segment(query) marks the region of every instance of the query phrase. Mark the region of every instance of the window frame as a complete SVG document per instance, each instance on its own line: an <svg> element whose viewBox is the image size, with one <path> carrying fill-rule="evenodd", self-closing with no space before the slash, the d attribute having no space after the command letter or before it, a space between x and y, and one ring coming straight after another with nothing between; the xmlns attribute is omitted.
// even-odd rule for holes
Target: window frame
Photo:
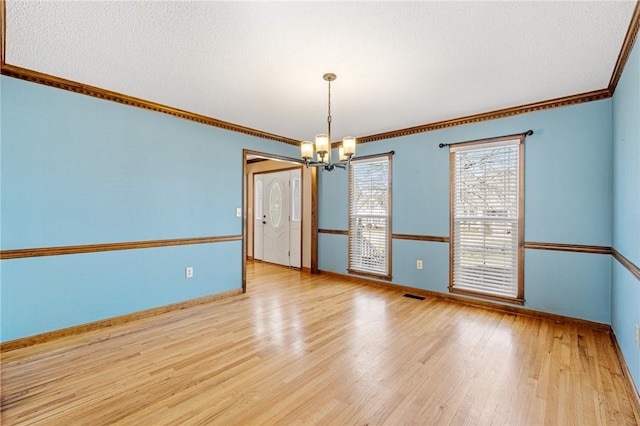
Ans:
<svg viewBox="0 0 640 426"><path fill-rule="evenodd" d="M351 274L386 280L390 281L392 278L392 226L393 220L392 215L393 209L392 198L392 179L393 173L392 162L393 152L388 153L360 156L351 160L351 166L348 167L348 243L347 252L348 262L347 271ZM353 175L352 168L354 163L356 164L361 161L369 161L377 159L384 159L385 157L388 165L387 186L387 210L386 215L387 225L385 242L386 244L386 273L382 274L353 267L352 262L351 249L354 238L352 226L352 203Z"/></svg>
<svg viewBox="0 0 640 426"><path fill-rule="evenodd" d="M524 196L525 182L524 167L525 159L524 155L526 134L491 138L459 143L454 144L456 148L477 145L478 149L483 149L483 145L502 142L519 140L516 157L518 161L517 170L518 211L517 224L517 250L516 254L517 264L517 270L516 297L502 296L465 289L455 288L454 283L455 253L455 197L456 180L455 173L455 152L450 150L449 156L450 182L450 248L449 261L450 265L449 292L486 299L515 304L524 305Z"/></svg>

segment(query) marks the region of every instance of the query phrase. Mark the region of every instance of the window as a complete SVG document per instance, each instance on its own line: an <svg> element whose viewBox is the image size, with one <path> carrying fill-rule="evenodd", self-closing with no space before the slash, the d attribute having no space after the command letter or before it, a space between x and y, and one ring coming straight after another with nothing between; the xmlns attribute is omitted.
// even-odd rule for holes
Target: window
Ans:
<svg viewBox="0 0 640 426"><path fill-rule="evenodd" d="M263 195L262 180L256 180L255 185L254 193L255 201L254 199L255 220L262 220L263 212L262 214L263 204Z"/></svg>
<svg viewBox="0 0 640 426"><path fill-rule="evenodd" d="M363 275L370 275L378 278L391 279L391 154L363 157L352 160L349 170L349 249L348 272Z"/></svg>
<svg viewBox="0 0 640 426"><path fill-rule="evenodd" d="M451 268L450 291L484 296L488 298L523 304L523 178L522 173L524 136L520 138L498 138L475 142L451 145L450 157L451 165Z"/></svg>
<svg viewBox="0 0 640 426"><path fill-rule="evenodd" d="M291 220L295 222L301 222L301 181L300 177L293 177L291 181Z"/></svg>

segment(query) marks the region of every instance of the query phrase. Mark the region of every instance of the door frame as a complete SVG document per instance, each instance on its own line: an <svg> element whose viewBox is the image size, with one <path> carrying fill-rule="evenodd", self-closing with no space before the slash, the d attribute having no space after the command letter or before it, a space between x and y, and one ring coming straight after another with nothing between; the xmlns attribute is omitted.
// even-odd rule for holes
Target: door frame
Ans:
<svg viewBox="0 0 640 426"><path fill-rule="evenodd" d="M248 246L247 238L248 218L247 212L248 200L248 185L247 162L249 156L257 156L264 159L282 161L304 166L304 160L268 153L246 149L243 149L242 178L242 280L242 292L246 294L246 266ZM316 167L310 168L311 188L311 212L310 241L311 245L310 250L310 271L313 275L318 273L318 177L318 171ZM304 173L301 173L301 177L304 187ZM304 233L301 238L304 242ZM304 205L304 190L303 193L303 203Z"/></svg>

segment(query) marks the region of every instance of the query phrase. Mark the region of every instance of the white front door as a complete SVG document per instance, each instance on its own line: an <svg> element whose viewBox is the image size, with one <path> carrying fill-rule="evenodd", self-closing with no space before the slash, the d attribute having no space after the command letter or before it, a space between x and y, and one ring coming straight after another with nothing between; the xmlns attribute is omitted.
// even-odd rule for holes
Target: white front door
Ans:
<svg viewBox="0 0 640 426"><path fill-rule="evenodd" d="M263 223L262 260L287 266L290 266L290 201L289 171L269 173L262 176L262 193L263 205L262 209Z"/></svg>

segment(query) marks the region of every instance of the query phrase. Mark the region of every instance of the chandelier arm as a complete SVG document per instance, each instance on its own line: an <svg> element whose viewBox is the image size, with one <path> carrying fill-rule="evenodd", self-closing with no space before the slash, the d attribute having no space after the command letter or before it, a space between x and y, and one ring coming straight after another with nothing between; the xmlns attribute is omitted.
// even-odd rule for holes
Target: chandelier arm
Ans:
<svg viewBox="0 0 640 426"><path fill-rule="evenodd" d="M327 165L326 163L317 162L315 161L311 161L309 162L305 162L305 165L308 167L323 167Z"/></svg>

